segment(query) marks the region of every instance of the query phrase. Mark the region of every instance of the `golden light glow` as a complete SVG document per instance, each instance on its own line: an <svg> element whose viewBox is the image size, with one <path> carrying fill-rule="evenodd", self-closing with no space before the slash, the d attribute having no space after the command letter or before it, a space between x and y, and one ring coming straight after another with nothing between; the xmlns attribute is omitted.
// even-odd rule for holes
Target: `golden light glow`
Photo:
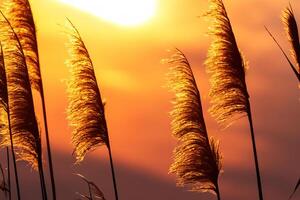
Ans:
<svg viewBox="0 0 300 200"><path fill-rule="evenodd" d="M70 5L108 21L110 21L120 25L129 26L133 26L141 24L145 22L155 14L156 6L156 0L59 0L62 2Z"/></svg>

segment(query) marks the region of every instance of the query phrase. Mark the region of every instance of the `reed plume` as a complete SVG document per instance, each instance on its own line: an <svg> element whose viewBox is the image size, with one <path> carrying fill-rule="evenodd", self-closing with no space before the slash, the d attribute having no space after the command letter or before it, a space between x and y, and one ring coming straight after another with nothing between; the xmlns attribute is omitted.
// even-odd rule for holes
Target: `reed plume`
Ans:
<svg viewBox="0 0 300 200"><path fill-rule="evenodd" d="M204 119L203 114L200 95L192 70L188 61L184 54L180 50L176 49L175 52L167 62L171 67L168 76L168 86L175 94L174 106L170 114L172 119L171 125L172 133L178 140L178 145L174 151L174 161L170 167L169 172L177 175L177 185L182 186L191 186L193 191L206 192L211 192L217 195L220 200L220 196L218 184L218 178L221 167L221 157L219 151L219 142L208 136Z"/></svg>
<svg viewBox="0 0 300 200"><path fill-rule="evenodd" d="M0 147L6 147L7 161L8 176L9 194L9 199L11 199L11 181L10 176L9 147L4 143L8 140L11 147L11 150L13 161L15 177L16 182L17 194L18 199L20 199L20 193L18 175L16 164L16 160L14 146L12 138L12 133L10 123L10 115L9 108L8 95L7 80L6 73L6 69L4 61L4 57L3 52L2 45L0 42L0 97L0 138Z"/></svg>
<svg viewBox="0 0 300 200"><path fill-rule="evenodd" d="M2 17L0 23L1 34L0 38L3 43L3 49L5 53L4 59L6 66L8 91L9 113L9 121L11 126L12 140L15 147L15 151L19 159L27 162L31 165L33 169L39 170L43 199L47 199L42 163L42 155L40 135L38 126L34 110L33 98L29 78L25 56L21 43L18 37L10 23L3 13L1 11ZM9 139L6 139L7 143L6 145L9 145Z"/></svg>
<svg viewBox="0 0 300 200"><path fill-rule="evenodd" d="M291 45L291 54L293 58L296 62L297 63L298 73L300 73L300 50L299 37L297 23L292 9L291 5L285 9L284 10L282 13L282 21L284 25L288 39Z"/></svg>
<svg viewBox="0 0 300 200"><path fill-rule="evenodd" d="M248 99L249 97L246 85L245 78L246 63L245 63L237 45L235 37L228 17L224 6L221 0L211 0L210 7L208 14L216 19L210 30L210 33L213 37L213 41L209 49L207 58L205 62L207 72L211 75L210 83L211 87L210 93L212 105L210 109L212 116L216 118L219 123L224 124L233 118L236 114L241 115L246 115L248 108Z"/></svg>
<svg viewBox="0 0 300 200"><path fill-rule="evenodd" d="M73 127L72 137L72 141L74 148L74 153L78 162L83 160L87 152L95 149L100 146L104 145L108 148L115 192L116 199L118 199L117 190L112 157L107 127L104 110L104 107L95 74L93 64L86 47L78 31L73 24L69 20L69 26L67 34L69 38L68 48L69 50L70 58L67 62L68 67L71 75L67 85L69 103L67 111L70 126Z"/></svg>
<svg viewBox="0 0 300 200"><path fill-rule="evenodd" d="M213 24L210 28L210 34L212 35L213 39L212 43L209 49L207 58L205 62L207 72L211 75L210 80L211 87L210 91L211 103L211 107L209 111L214 118L222 125L228 126L237 116L241 117L247 115L249 120L254 157L259 196L259 200L263 199L262 187L260 177L253 125L250 105L249 96L245 79L245 73L247 65L243 58L243 57L239 50L232 28L229 18L222 0L210 0L210 8L207 15L213 19Z"/></svg>
<svg viewBox="0 0 300 200"><path fill-rule="evenodd" d="M75 174L78 176L84 181L87 183L89 191L89 195L86 195L78 193L83 199L94 200L92 199L97 200L105 200L104 194L103 193L95 183L87 179L87 178L80 174Z"/></svg>
<svg viewBox="0 0 300 200"><path fill-rule="evenodd" d="M27 69L24 57L23 58L22 47L18 43L16 38L12 31L9 27L6 22L1 19L1 29L6 29L5 31L1 30L1 40L6 42L3 42L3 48L5 53L6 51L5 61L7 68L8 79L7 80L8 84L9 98L9 102L11 122L13 133L13 137L14 143L16 147L22 149L22 151L18 151L19 157L24 160L31 164L34 169L37 169L38 162L37 161L38 154L40 154L40 137L37 122L35 116L31 90L28 77Z"/></svg>
<svg viewBox="0 0 300 200"><path fill-rule="evenodd" d="M20 41L22 46L26 61L28 69L29 77L32 87L41 92L41 79L40 68L37 43L36 30L30 4L28 0L5 0L2 7L2 11L10 22Z"/></svg>
<svg viewBox="0 0 300 200"><path fill-rule="evenodd" d="M52 161L51 148L47 120L46 106L44 94L43 85L41 74L39 58L38 45L35 24L29 0L5 0L3 6L4 12L10 22L16 33L19 39L22 46L25 57L28 70L31 87L35 89L40 93L42 102L43 116L45 131L45 135L46 143L50 174L53 199L56 200L56 190L55 183L53 166Z"/></svg>
<svg viewBox="0 0 300 200"><path fill-rule="evenodd" d="M102 102L100 93L94 71L93 64L83 41L74 26L69 30L69 42L68 46L70 58L67 62L71 76L68 82L68 91L69 103L67 111L70 126L73 127L72 138L72 143L75 148L74 151L77 161L79 162L83 160L87 152L96 148L102 145L108 145L108 134L104 112L104 108Z"/></svg>

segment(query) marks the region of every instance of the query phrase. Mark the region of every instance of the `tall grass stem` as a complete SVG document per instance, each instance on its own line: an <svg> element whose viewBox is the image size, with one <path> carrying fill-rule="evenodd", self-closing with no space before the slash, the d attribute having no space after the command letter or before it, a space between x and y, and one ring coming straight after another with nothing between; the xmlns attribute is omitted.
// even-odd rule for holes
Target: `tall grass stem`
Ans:
<svg viewBox="0 0 300 200"><path fill-rule="evenodd" d="M259 195L259 199L262 200L263 200L263 191L261 181L259 165L257 153L255 138L253 123L252 117L250 104L249 103L248 117L250 128L251 135L252 147L254 156L255 166L256 173L257 183Z"/></svg>
<svg viewBox="0 0 300 200"><path fill-rule="evenodd" d="M7 105L7 106L8 124L10 139L11 151L13 160L14 170L15 179L16 183L17 195L17 199L20 200L21 200L20 190L19 181L18 171L17 168L16 159L14 147L12 131L11 126L10 116L9 105L9 101Z"/></svg>
<svg viewBox="0 0 300 200"><path fill-rule="evenodd" d="M108 147L110 162L112 176L113 180L114 192L115 196L115 200L118 200L118 195L117 186L115 174L113 162L112 153L111 148L109 143Z"/></svg>
<svg viewBox="0 0 300 200"><path fill-rule="evenodd" d="M10 166L10 162L9 149L10 148L6 147L7 164L7 168L8 180L8 185L9 191L8 189L9 200L11 200L11 181Z"/></svg>

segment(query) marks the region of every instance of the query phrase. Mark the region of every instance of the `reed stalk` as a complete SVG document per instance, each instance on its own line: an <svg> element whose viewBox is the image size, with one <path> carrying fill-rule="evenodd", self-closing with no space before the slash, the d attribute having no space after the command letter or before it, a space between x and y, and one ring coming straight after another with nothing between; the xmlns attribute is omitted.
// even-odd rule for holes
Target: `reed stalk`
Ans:
<svg viewBox="0 0 300 200"><path fill-rule="evenodd" d="M249 102L248 108L249 108L247 112L248 119L250 128L251 137L253 153L255 161L256 178L257 180L259 195L259 199L263 199L262 187L260 173L259 164L256 145L255 139L254 128L253 123L251 109L250 104Z"/></svg>
<svg viewBox="0 0 300 200"><path fill-rule="evenodd" d="M94 199L105 200L104 194L103 193L95 183L89 180L82 175L80 174L74 174L78 176L87 183L89 191L89 196L78 193L79 195L85 199L88 199L92 200Z"/></svg>
<svg viewBox="0 0 300 200"><path fill-rule="evenodd" d="M14 172L16 184L17 194L17 199L20 200L21 200L20 187L19 181L19 177L17 168L15 152L14 148L14 144L13 139L11 125L10 118L9 105L9 101L8 104L8 113L7 111L8 117L8 123L9 131L10 143L13 163L14 167Z"/></svg>
<svg viewBox="0 0 300 200"><path fill-rule="evenodd" d="M10 160L9 151L8 147L6 147L6 151L7 163L7 168L8 180L8 184L9 192L8 190L9 200L11 200L11 181L10 166Z"/></svg>
<svg viewBox="0 0 300 200"><path fill-rule="evenodd" d="M108 147L106 148L108 148L110 163L111 170L113 181L114 190L115 198L117 200L119 199L118 196L117 184L116 179L114 167L112 154L111 149L109 144Z"/></svg>

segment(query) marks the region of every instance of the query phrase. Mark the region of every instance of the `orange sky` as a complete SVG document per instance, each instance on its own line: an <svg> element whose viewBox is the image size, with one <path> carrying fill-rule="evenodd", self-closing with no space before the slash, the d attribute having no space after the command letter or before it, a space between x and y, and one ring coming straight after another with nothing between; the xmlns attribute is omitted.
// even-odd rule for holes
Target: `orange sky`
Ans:
<svg viewBox="0 0 300 200"><path fill-rule="evenodd" d="M61 154L68 156L73 152L70 142L71 131L67 125L65 110L67 101L64 80L69 76L64 61L68 57L65 45L67 39L64 34L65 17L69 17L79 30L94 62L96 74L102 94L107 102L106 113L114 156L120 165L149 174L174 185L174 177L167 174L176 140L171 137L169 122L170 101L173 96L163 87L167 66L161 64L160 60L168 55L167 49L176 47L185 52L193 67L201 94L209 133L220 139L223 157L224 173L220 178L220 187L225 199L256 199L256 191L252 153L248 125L245 119L240 120L223 132L206 111L209 105L207 96L209 87L203 64L210 40L206 35L208 23L204 18L199 18L207 9L207 1L201 0L179 1L169 0L161 1L157 0L157 8L155 16L144 24L134 27L124 27L106 21L72 7L59 3L59 0L31 1L38 32L41 66L45 91L54 160L59 160ZM285 0L255 0L233 1L226 0L225 4L239 45L251 67L247 73L247 81L250 93L260 162L266 199L286 199L290 193L299 173L299 135L300 125L299 91L297 81L280 52L264 30L264 25L268 26L286 50L288 46L279 17L282 9L289 3ZM107 158L105 150L98 150L89 155L86 163ZM300 21L300 4L293 0L292 4L297 17ZM190 199L210 198L212 196L199 194L190 197ZM65 171L69 170L60 167L59 163L55 163L57 170ZM81 170L88 172L88 165L83 163ZM122 171L117 165L116 170ZM57 181L63 180L60 176ZM171 191L176 191L175 187Z"/></svg>

